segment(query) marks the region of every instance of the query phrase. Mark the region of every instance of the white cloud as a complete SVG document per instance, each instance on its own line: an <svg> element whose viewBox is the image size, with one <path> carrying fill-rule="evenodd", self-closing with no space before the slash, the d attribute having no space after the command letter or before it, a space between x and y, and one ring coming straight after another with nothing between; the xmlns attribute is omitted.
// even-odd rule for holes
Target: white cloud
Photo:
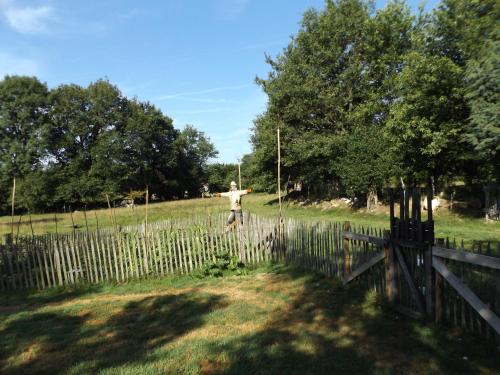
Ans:
<svg viewBox="0 0 500 375"><path fill-rule="evenodd" d="M6 75L24 75L35 76L39 74L39 66L37 62L33 60L26 58L15 56L9 53L4 53L0 52L0 80Z"/></svg>
<svg viewBox="0 0 500 375"><path fill-rule="evenodd" d="M52 21L54 20L54 9L47 5L35 7L27 6L16 6L12 0L0 0L0 13L10 27L16 31L23 34L33 34L46 33L50 31L48 25Z"/></svg>
<svg viewBox="0 0 500 375"><path fill-rule="evenodd" d="M180 97L198 95L206 94L223 91L234 90L238 90L254 86L254 84L245 84L241 85L227 86L213 88L197 91L187 92L183 92L177 93L161 96L154 98L157 100L165 100L172 99Z"/></svg>
<svg viewBox="0 0 500 375"><path fill-rule="evenodd" d="M192 115L196 114L215 113L228 112L232 111L231 109L223 108L211 108L207 109L197 109L193 110L179 111L171 110L170 112L176 115Z"/></svg>
<svg viewBox="0 0 500 375"><path fill-rule="evenodd" d="M218 0L215 4L217 14L220 18L224 19L233 20L238 18L246 9L250 1L251 0Z"/></svg>

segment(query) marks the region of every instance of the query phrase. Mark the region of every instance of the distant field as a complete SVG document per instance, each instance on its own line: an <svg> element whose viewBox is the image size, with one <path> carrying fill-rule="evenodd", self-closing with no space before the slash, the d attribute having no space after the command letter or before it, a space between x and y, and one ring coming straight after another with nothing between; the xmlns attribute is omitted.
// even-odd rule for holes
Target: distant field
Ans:
<svg viewBox="0 0 500 375"><path fill-rule="evenodd" d="M0 294L0 373L5 374L179 374L382 374L498 374L498 353L494 345L447 333L417 321L394 314L379 304L375 294L355 287L344 288L336 281L288 267L268 266L251 272L246 276L198 280L188 276L141 281L118 285L90 286L64 291L53 289L42 293Z"/></svg>
<svg viewBox="0 0 500 375"><path fill-rule="evenodd" d="M469 244L473 241L500 241L500 223L485 223L483 219L458 215L450 212L446 209L440 209L435 215L436 237L454 237L465 240ZM389 220L388 210L381 209L376 213L368 213L361 211L354 211L347 208L323 209L311 206L305 207L285 203L283 207L285 216L310 220L350 221L354 223L382 228L387 228ZM226 198L208 198L173 201L149 204L149 222L174 218L184 218L192 215L214 213L228 210L228 203ZM68 232L72 230L71 214L57 214L57 227L54 214L32 215L33 230L35 234L62 232ZM83 211L73 213L73 220L77 230L86 230L88 224L89 231L99 227L108 227L112 225L111 212L106 209L87 211L87 225ZM266 194L251 194L243 198L243 208L265 216L278 214L277 196ZM115 213L118 225L130 225L143 223L145 216L145 205L134 208L116 208ZM11 218L3 215L0 219L0 235L11 232ZM31 234L31 229L28 216L23 216L20 221L19 234ZM14 235L18 232L19 216L15 216Z"/></svg>

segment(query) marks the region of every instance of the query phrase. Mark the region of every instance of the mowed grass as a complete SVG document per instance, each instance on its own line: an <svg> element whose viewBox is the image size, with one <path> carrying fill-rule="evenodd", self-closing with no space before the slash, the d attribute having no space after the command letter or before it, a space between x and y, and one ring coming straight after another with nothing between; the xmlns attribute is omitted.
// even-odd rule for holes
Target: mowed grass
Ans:
<svg viewBox="0 0 500 375"><path fill-rule="evenodd" d="M42 214L32 215L30 224L29 216L25 215L21 216L17 215L14 218L14 237L17 233L28 235L32 233L32 226L34 234L60 233L73 231L73 224L78 231L94 230L98 228L113 227L113 214L116 219L116 224L122 226L143 224L145 220L146 205L136 205L135 208L118 207L113 210L105 209L90 210L85 212L81 210L72 213ZM194 215L205 215L222 211L229 208L225 198L207 198L203 199L196 199L180 200L148 204L148 221L152 222L170 219L179 219L188 218ZM12 221L10 216L0 216L0 235L11 233L11 227Z"/></svg>
<svg viewBox="0 0 500 375"><path fill-rule="evenodd" d="M446 209L440 209L435 214L435 228L437 237L447 237L465 240L467 246L474 241L493 241L495 246L500 240L500 222L492 223L487 223L481 218L462 215L451 212ZM367 213L362 210L357 211L346 208L324 209L312 206L302 207L284 202L283 208L285 216L307 220L351 221L356 224L381 228L389 228L389 215L387 207L374 213ZM94 229L98 226L102 228L112 226L111 210L91 210L86 213L87 221L82 210L73 214L73 221L70 214L49 214L32 216L33 231L37 234L60 232L68 232L72 230L74 221L77 230ZM151 222L173 218L186 218L194 215L228 211L229 205L226 198L206 198L154 203L149 206L148 220ZM243 209L264 215L269 216L278 214L277 196L273 195L253 193L243 198ZM130 225L143 223L145 218L145 205L139 205L135 209L127 208L115 208L115 217L119 225ZM28 216L15 216L14 233L27 234L31 234L31 228ZM11 232L11 218L3 215L0 219L0 235Z"/></svg>
<svg viewBox="0 0 500 375"><path fill-rule="evenodd" d="M52 290L43 292L0 296L0 374L89 374L159 374L330 374L334 373L357 374L456 374L460 373L491 374L500 372L500 355L495 345L477 342L465 337L455 336L384 310L373 293L365 292L358 287L343 288L338 282L293 268L271 265L250 272L248 275L199 280L188 276L97 287L88 287L67 291Z"/></svg>

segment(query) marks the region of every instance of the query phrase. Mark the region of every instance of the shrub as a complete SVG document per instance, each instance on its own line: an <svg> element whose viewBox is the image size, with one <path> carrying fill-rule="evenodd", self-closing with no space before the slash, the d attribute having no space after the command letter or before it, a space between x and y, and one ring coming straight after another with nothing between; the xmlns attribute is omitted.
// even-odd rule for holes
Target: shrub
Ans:
<svg viewBox="0 0 500 375"><path fill-rule="evenodd" d="M215 255L215 261L209 262L205 264L200 273L200 277L221 277L228 274L232 274L241 275L246 273L245 266L236 256L232 256L227 252L222 252Z"/></svg>

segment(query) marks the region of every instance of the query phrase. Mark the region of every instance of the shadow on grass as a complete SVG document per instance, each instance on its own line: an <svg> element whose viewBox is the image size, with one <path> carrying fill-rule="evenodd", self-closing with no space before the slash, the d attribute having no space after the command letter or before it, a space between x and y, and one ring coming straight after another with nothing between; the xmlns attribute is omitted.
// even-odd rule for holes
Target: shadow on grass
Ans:
<svg viewBox="0 0 500 375"><path fill-rule="evenodd" d="M63 220L62 218L55 218L51 217L53 218L43 218L33 219L31 220L31 224L49 223L55 223L56 221L59 222ZM19 222L19 218L16 219L15 224L16 229L18 225L21 226L30 226L30 222L26 217L22 217L23 220ZM0 223L0 227L11 227L11 223L10 221L8 222Z"/></svg>
<svg viewBox="0 0 500 375"><path fill-rule="evenodd" d="M155 349L203 325L205 315L217 309L225 308L226 304L220 297L203 293L191 292L182 294L157 297L147 297L140 300L127 303L119 313L113 314L104 321L92 321L93 316L90 310L81 314L40 312L21 315L6 324L4 329L0 331L0 372L7 374L48 374L61 373L70 369L85 373L94 373L104 369L119 366L125 363L141 363L146 362Z"/></svg>
<svg viewBox="0 0 500 375"><path fill-rule="evenodd" d="M479 344L473 340L460 342L441 331L428 327L421 323L395 315L379 304L375 293L368 293L359 286L345 288L318 275L310 277L311 274L293 268L277 269L293 279L306 277L305 288L294 299L287 310L276 313L262 329L213 346L217 348L200 364L202 374L331 374L337 373L360 374L385 373L477 373L478 365L461 359L466 356L477 358L483 371L495 373L495 349L483 343Z"/></svg>
<svg viewBox="0 0 500 375"><path fill-rule="evenodd" d="M227 320L237 312L227 313L226 307L240 302L226 301L224 297L197 289L175 295L145 297L118 306L112 301L108 304L84 305L58 307L57 313L44 309L0 316L0 373L12 374L96 373L103 370L114 372L139 369L144 365L152 365L146 371L153 371L161 360L170 355L173 360L167 366L177 366L176 359L192 363L179 363L179 368L199 369L200 374L320 374L345 373L349 374L396 373L499 373L498 356L494 346L469 339L458 340L445 332L396 315L377 302L376 294L366 292L359 284L345 289L336 281L295 268L276 265L266 270L272 274L273 283L257 283L240 286L258 289L267 296L286 297L286 303L277 308L270 305L263 310L268 316L265 322L249 333L191 338L187 334L208 325L238 324L234 321L214 322L218 315ZM193 349L185 353L170 354L164 346L181 338L186 339L180 347ZM291 280L297 282L298 288L291 291L281 289ZM251 316L246 310L241 310L245 317ZM223 310L223 314L211 314ZM104 312L107 306L112 310Z"/></svg>
<svg viewBox="0 0 500 375"><path fill-rule="evenodd" d="M55 287L41 291L31 290L25 290L3 291L0 295L0 306L13 306L18 305L24 309L31 307L37 308L44 304L51 303L55 303L67 301L79 298L85 295L99 292L103 288L98 285L78 285L71 287Z"/></svg>

